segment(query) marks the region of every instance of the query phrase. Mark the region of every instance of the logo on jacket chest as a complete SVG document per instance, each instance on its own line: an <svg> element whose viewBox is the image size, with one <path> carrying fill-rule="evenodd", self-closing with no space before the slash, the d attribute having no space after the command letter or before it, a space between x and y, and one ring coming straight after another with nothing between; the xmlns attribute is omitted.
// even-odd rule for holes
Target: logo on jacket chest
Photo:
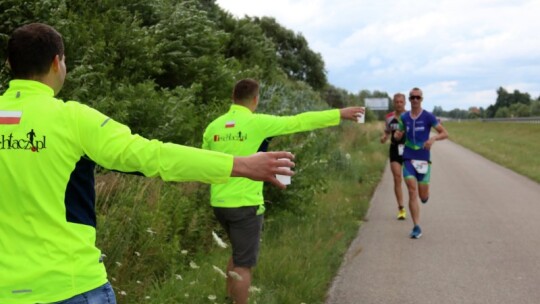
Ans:
<svg viewBox="0 0 540 304"><path fill-rule="evenodd" d="M247 133L244 133L240 131L236 132L232 132L224 134L218 134L214 135L213 140L214 138L214 142L223 142L234 141L238 141L242 142L247 140L249 138L248 137Z"/></svg>
<svg viewBox="0 0 540 304"><path fill-rule="evenodd" d="M46 148L46 135L39 137L37 135L32 128L26 135L26 138L20 138L14 137L12 132L8 135L0 135L0 150L29 150L33 152L39 152L39 150Z"/></svg>

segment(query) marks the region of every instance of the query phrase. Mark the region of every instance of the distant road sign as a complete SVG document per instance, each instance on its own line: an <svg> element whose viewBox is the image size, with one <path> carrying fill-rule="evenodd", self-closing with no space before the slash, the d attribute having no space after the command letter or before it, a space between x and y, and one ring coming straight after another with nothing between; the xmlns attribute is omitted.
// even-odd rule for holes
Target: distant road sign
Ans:
<svg viewBox="0 0 540 304"><path fill-rule="evenodd" d="M366 107L372 110L388 110L389 106L389 99L387 98L365 98L365 103Z"/></svg>

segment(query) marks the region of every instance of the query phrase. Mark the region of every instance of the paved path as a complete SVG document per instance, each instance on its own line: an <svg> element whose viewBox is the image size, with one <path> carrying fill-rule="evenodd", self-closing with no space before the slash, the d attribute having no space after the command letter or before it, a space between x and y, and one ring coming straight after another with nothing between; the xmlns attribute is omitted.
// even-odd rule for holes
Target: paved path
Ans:
<svg viewBox="0 0 540 304"><path fill-rule="evenodd" d="M339 273L330 289L327 304L443 304L452 303L519 304L540 304L540 184L532 181L498 165L446 139L435 144L432 154L433 163L429 202L421 207L421 226L424 234L418 241L407 238L412 226L410 218L405 221L395 221L397 207L392 189L393 185L388 165L381 183L374 194L366 220L350 247ZM403 184L404 196L407 200L406 188Z"/></svg>

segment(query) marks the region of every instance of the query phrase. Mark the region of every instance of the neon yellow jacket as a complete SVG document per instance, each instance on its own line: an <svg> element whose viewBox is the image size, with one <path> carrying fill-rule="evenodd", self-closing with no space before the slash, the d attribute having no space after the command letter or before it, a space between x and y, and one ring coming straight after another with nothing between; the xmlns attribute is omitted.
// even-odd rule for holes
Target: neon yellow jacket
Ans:
<svg viewBox="0 0 540 304"><path fill-rule="evenodd" d="M139 172L147 176L158 176L165 180L222 183L228 181L233 166L233 156L229 155L145 139L137 135L132 135L130 129L89 107L73 101L65 102L55 99L53 89L39 82L26 80L12 80L9 88L0 99L0 303L45 303L63 300L95 288L107 282L106 270L100 260L101 252L95 245L96 231L94 204L95 199L93 174L94 162L106 168L128 172Z"/></svg>
<svg viewBox="0 0 540 304"><path fill-rule="evenodd" d="M275 136L300 132L337 125L340 121L340 113L338 109L322 111L307 112L293 116L277 116L253 113L247 108L241 105L233 104L227 113L219 117L209 124L203 136L203 149L218 151L239 156L246 156L257 152L264 139ZM263 182L258 182L243 178L232 178L225 184L211 186L211 205L215 207L233 208L237 207L262 205L264 201L262 193L263 187Z"/></svg>

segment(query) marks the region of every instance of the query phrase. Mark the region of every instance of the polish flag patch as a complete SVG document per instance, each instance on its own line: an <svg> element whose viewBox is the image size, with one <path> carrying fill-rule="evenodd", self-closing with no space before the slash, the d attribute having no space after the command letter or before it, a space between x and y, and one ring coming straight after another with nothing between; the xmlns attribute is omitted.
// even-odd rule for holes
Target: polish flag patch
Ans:
<svg viewBox="0 0 540 304"><path fill-rule="evenodd" d="M225 128L234 128L235 126L235 121L228 121L227 123L226 121Z"/></svg>
<svg viewBox="0 0 540 304"><path fill-rule="evenodd" d="M19 124L21 119L22 113L22 111L0 111L0 124L5 124L3 125L12 124Z"/></svg>

